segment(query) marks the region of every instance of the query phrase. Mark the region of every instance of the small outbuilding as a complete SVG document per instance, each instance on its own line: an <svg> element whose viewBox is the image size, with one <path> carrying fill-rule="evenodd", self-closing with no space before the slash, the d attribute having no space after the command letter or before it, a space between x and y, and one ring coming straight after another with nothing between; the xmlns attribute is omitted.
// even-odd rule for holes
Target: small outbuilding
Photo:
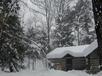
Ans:
<svg viewBox="0 0 102 76"><path fill-rule="evenodd" d="M54 50L47 54L47 58L53 63L54 63L54 68L58 70L66 70L64 71L73 70L83 70L87 69L89 70L94 68L92 67L96 68L95 67L99 66L100 62L99 64L99 57L97 51L98 46L97 41L96 39L94 42L93 42L89 45L72 46L70 47L59 47L55 49Z"/></svg>

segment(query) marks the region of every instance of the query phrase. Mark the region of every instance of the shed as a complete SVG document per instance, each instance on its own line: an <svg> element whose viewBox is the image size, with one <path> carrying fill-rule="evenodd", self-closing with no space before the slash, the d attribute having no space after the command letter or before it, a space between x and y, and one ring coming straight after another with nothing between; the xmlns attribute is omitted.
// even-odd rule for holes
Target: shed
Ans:
<svg viewBox="0 0 102 76"><path fill-rule="evenodd" d="M69 70L73 70L71 69L78 70L91 69L91 66L98 66L99 64L99 58L97 52L97 46L98 48L97 40L96 40L89 45L72 46L70 47L59 47L53 50L49 53L47 54L47 58L52 62L55 64L54 68L60 70L67 70L65 71Z"/></svg>

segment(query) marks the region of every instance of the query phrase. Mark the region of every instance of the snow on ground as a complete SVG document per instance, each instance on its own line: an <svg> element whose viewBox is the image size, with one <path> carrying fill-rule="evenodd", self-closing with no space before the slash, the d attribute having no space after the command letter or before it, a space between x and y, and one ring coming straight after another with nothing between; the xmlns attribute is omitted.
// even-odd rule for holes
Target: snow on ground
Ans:
<svg viewBox="0 0 102 76"><path fill-rule="evenodd" d="M90 75L88 74L83 71L73 71L75 70L66 72L63 71L55 70L43 71L45 70L41 71L26 71L28 70L16 73L6 73L0 72L0 76L102 76L102 72L101 72L96 75L91 75L93 74Z"/></svg>

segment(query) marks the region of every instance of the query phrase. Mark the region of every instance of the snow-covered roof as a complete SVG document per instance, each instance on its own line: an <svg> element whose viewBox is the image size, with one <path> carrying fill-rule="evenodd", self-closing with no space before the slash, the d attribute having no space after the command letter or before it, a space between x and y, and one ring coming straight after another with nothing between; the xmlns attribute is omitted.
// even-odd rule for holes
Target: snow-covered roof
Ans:
<svg viewBox="0 0 102 76"><path fill-rule="evenodd" d="M78 57L85 57L95 50L98 46L97 44L97 40L96 40L89 45L82 45L78 46L64 47L60 47L55 49L49 53L47 54L47 58L63 58L65 55L70 54L71 56Z"/></svg>
<svg viewBox="0 0 102 76"><path fill-rule="evenodd" d="M86 48L90 45L79 45L81 46L77 46L65 47L60 47L55 49L49 53L47 54L47 58L62 58L66 55L69 54L75 57L82 57L84 53L85 48Z"/></svg>
<svg viewBox="0 0 102 76"><path fill-rule="evenodd" d="M84 50L85 54L84 56L87 56L88 55L95 50L98 46L97 40L96 40L93 42Z"/></svg>

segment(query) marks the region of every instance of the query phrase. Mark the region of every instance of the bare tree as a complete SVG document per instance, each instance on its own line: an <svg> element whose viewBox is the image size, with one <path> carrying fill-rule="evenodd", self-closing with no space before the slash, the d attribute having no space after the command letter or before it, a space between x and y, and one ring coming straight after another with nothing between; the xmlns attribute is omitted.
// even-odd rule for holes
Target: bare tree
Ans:
<svg viewBox="0 0 102 76"><path fill-rule="evenodd" d="M64 4L65 0L31 0L29 1L33 4L32 5L37 7L37 9L29 6L26 2L22 1L24 5L28 8L29 8L30 12L32 12L34 14L42 15L42 18L43 16L45 20L45 25L42 24L43 29L45 27L46 28L47 38L47 46L46 44L47 48L46 53L48 53L51 49L50 45L51 47L51 27L55 24L53 24L55 21L57 16L58 18L58 15L62 13L64 9ZM41 21L41 23L44 22L44 21Z"/></svg>

